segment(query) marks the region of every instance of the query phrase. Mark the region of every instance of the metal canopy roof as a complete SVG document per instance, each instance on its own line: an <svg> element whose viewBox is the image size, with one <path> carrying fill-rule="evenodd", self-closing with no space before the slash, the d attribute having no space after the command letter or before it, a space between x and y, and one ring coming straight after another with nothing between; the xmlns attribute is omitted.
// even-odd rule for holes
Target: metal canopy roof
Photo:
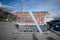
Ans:
<svg viewBox="0 0 60 40"><path fill-rule="evenodd" d="M43 16L50 15L50 13L48 12L31 12L36 16ZM13 14L16 16L30 16L29 13L30 12L21 12L17 13L17 12Z"/></svg>

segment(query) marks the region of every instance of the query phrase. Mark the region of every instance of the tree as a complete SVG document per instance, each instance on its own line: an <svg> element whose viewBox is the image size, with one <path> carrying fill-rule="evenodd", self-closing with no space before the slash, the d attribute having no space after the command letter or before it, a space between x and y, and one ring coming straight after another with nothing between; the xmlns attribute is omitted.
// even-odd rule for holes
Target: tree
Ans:
<svg viewBox="0 0 60 40"><path fill-rule="evenodd" d="M16 21L16 18L12 13L6 12L1 9L0 10L0 21L6 21L7 18L9 22L10 21L13 21L15 19Z"/></svg>

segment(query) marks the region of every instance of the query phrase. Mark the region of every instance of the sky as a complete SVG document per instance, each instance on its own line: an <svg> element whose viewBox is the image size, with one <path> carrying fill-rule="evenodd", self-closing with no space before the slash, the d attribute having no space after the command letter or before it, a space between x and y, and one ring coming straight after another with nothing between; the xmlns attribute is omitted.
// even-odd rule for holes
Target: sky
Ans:
<svg viewBox="0 0 60 40"><path fill-rule="evenodd" d="M3 8L4 10L12 13L21 11L21 7L23 11L46 11L50 12L51 16L58 17L60 17L59 14L60 16L60 0L0 0L0 8Z"/></svg>

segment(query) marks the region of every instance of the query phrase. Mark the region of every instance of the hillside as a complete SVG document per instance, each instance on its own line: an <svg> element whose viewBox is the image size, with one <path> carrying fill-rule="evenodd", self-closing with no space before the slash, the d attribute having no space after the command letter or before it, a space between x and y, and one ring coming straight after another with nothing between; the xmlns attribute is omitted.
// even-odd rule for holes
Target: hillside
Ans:
<svg viewBox="0 0 60 40"><path fill-rule="evenodd" d="M0 9L0 22L3 21L16 21L16 15L15 17L12 13L6 12Z"/></svg>

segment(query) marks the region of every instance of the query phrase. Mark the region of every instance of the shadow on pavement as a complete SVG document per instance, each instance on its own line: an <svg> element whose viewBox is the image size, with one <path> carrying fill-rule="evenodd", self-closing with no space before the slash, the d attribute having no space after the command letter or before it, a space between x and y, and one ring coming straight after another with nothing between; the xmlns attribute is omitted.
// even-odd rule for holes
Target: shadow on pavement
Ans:
<svg viewBox="0 0 60 40"><path fill-rule="evenodd" d="M32 33L33 39L34 40L38 40L38 38L33 34Z"/></svg>
<svg viewBox="0 0 60 40"><path fill-rule="evenodd" d="M47 40L55 40L55 39L51 37L47 37Z"/></svg>
<svg viewBox="0 0 60 40"><path fill-rule="evenodd" d="M60 36L60 34L52 30L49 30L52 32L59 36Z"/></svg>

